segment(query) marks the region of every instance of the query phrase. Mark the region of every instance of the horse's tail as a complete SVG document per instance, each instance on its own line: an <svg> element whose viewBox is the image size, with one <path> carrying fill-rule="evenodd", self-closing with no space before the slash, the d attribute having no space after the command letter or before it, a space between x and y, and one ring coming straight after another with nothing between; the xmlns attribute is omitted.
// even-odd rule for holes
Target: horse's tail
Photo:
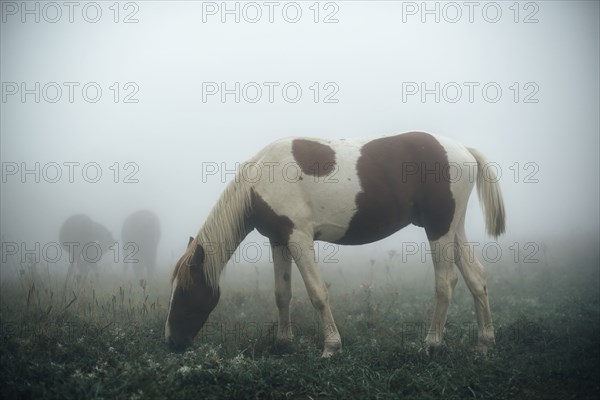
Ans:
<svg viewBox="0 0 600 400"><path fill-rule="evenodd" d="M486 226L486 231L490 236L497 237L505 232L505 211L503 199L497 176L493 169L488 169L484 176L484 168L487 162L484 156L478 151L472 148L468 148L469 152L471 153L478 163L477 176L477 190L479 199L485 214Z"/></svg>

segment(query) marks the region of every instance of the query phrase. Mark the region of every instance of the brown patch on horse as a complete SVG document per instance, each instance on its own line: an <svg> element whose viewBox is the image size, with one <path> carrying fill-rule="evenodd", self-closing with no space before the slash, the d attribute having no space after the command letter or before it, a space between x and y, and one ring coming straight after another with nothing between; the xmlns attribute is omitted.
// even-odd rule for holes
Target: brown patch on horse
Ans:
<svg viewBox="0 0 600 400"><path fill-rule="evenodd" d="M286 216L276 214L269 204L257 193L252 189L251 202L252 200L252 211L249 217L250 222L249 226L254 226L258 231L260 233L268 238L273 244L287 244L294 227L294 225L290 218Z"/></svg>
<svg viewBox="0 0 600 400"><path fill-rule="evenodd" d="M364 145L357 161L357 171L361 184L362 191L356 196L357 211L352 218L345 234L337 243L344 244L360 244L374 242L390 235L411 223L425 228L429 240L436 240L448 232L454 215L455 203L450 190L449 167L446 151L440 143L431 135L420 132L412 132L373 140Z"/></svg>
<svg viewBox="0 0 600 400"><path fill-rule="evenodd" d="M292 143L292 154L303 172L308 175L320 177L328 175L334 171L336 163L334 150L329 146L315 141L303 139L295 139Z"/></svg>

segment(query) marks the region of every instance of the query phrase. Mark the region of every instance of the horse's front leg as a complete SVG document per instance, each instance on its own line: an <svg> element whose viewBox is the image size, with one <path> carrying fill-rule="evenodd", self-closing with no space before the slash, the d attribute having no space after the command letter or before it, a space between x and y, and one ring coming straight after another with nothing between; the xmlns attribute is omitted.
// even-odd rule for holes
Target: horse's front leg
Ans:
<svg viewBox="0 0 600 400"><path fill-rule="evenodd" d="M71 281L74 280L76 265L76 264L75 260L71 260L73 261L70 261L67 273L65 279L63 291L63 295L65 298L65 302L68 296L67 290L71 288Z"/></svg>
<svg viewBox="0 0 600 400"><path fill-rule="evenodd" d="M271 243L274 264L275 288L275 298L278 311L278 325L276 337L277 341L286 344L292 343L293 337L290 313L290 303L292 294L291 289L291 257L288 249L286 245L282 245Z"/></svg>
<svg viewBox="0 0 600 400"><path fill-rule="evenodd" d="M327 288L318 268L315 261L313 237L295 229L290 238L289 248L303 279L310 299L321 320L324 336L324 346L322 357L326 358L331 356L336 352L341 350L341 338L336 325L329 305Z"/></svg>

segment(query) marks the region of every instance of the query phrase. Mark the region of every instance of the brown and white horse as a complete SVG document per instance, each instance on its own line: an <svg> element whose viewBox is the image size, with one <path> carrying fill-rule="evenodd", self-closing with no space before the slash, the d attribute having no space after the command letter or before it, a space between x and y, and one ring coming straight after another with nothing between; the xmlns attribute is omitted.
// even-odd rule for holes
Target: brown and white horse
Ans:
<svg viewBox="0 0 600 400"><path fill-rule="evenodd" d="M190 238L187 249L177 263L172 275L172 291L165 329L165 339L173 349L183 349L189 345L219 301L219 281L222 270L233 252L248 233L255 229L270 240L274 260L275 282L275 298L279 316L277 339L284 341L292 340L290 313L291 285L291 262L293 257L303 279L311 301L320 317L325 339L323 357L329 357L341 348L341 339L329 306L327 289L315 261L313 242L319 240L340 244L356 245L374 242L390 235L411 223L425 229L434 258L436 305L426 340L427 350L440 346L452 292L457 282L456 264L474 298L478 329L478 347L483 352L495 342L485 272L467 242L464 225L467 203L475 181L485 214L487 232L495 238L505 231L505 215L502 195L493 169L485 169L486 160L479 152L447 138L419 132L411 132L377 139L327 140L311 138L290 138L279 140L269 145L241 167L235 179L228 185L195 238Z"/></svg>

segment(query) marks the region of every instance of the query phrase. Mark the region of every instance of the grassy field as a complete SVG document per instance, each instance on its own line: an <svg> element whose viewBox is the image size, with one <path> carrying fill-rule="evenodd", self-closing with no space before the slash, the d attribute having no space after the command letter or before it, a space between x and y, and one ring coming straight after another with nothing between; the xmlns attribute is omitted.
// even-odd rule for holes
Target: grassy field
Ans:
<svg viewBox="0 0 600 400"><path fill-rule="evenodd" d="M325 265L322 272L330 286L330 301L343 341L343 351L328 361L320 359L321 336L318 322L298 275L294 274L292 317L295 329L295 342L292 348L280 348L272 341L276 319L271 266L231 265L223 279L221 301L190 349L182 354L171 353L163 342L163 329L169 292L166 273L157 283L142 287L139 282L129 282L116 273L106 274L80 294L62 294L62 274L52 272L48 266L4 265L1 293L0 380L1 398L120 398L135 399L164 398L278 398L303 399L348 398L456 398L591 399L600 396L600 379L598 257L575 252L558 257L544 257L536 264L502 262L487 267L492 309L496 328L497 346L485 357L473 352L476 330L473 302L461 278L451 304L444 348L430 358L421 348L433 306L432 266L428 264L411 269L389 254L362 266Z"/></svg>

